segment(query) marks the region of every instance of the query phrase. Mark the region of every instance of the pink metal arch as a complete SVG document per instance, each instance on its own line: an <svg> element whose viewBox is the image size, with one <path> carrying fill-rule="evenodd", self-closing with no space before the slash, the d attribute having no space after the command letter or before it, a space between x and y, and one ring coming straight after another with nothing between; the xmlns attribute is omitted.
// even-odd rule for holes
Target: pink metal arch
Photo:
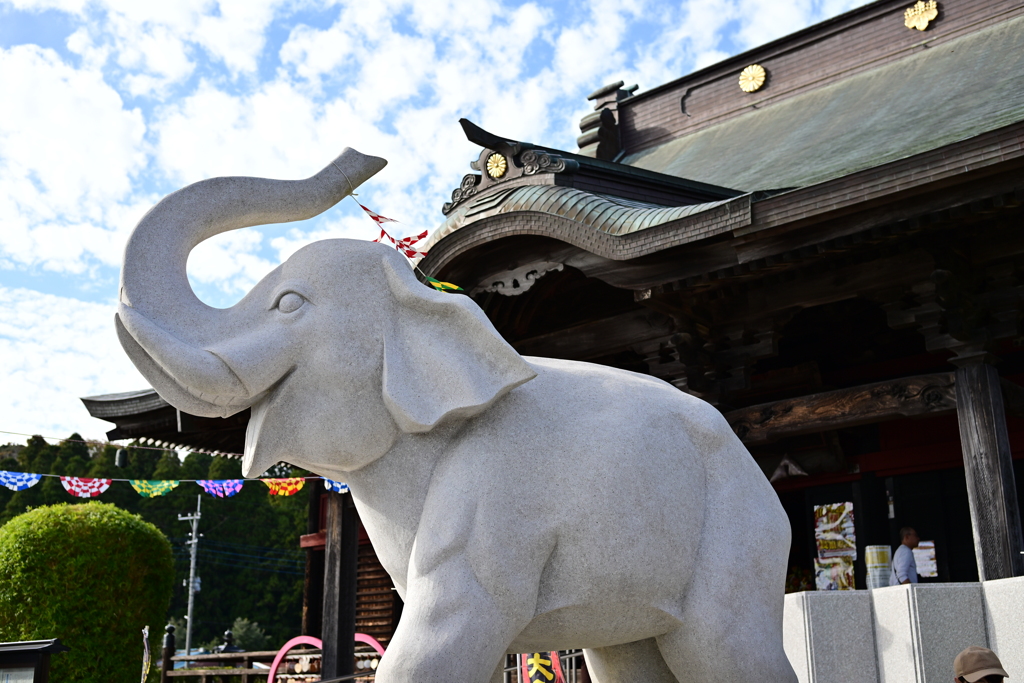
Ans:
<svg viewBox="0 0 1024 683"><path fill-rule="evenodd" d="M276 655L269 670L267 679L268 683L274 683L278 668L289 651L298 645L307 644L322 650L322 640L311 636L298 636L286 642ZM356 633L354 640L371 646L378 654L383 655L385 651L384 647L374 638L366 634Z"/></svg>
<svg viewBox="0 0 1024 683"><path fill-rule="evenodd" d="M385 651L384 647L374 638L366 634L359 633L355 633L354 640L371 646L378 654L383 655Z"/></svg>

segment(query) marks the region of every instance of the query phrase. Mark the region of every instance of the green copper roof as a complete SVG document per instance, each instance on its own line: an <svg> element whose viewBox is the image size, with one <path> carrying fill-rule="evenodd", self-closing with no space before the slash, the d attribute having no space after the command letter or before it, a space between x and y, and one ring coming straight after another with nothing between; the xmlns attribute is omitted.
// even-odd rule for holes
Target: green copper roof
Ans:
<svg viewBox="0 0 1024 683"><path fill-rule="evenodd" d="M490 192L464 204L448 216L447 220L432 233L423 248L427 251L440 240L467 224L495 215L517 212L531 212L561 216L591 229L611 235L621 236L673 221L720 206L735 199L731 198L714 202L683 206L668 207L554 185L529 185Z"/></svg>
<svg viewBox="0 0 1024 683"><path fill-rule="evenodd" d="M911 56L735 118L623 158L622 163L667 174L748 191L811 185L950 144L1024 119L1024 17L1019 17L940 45L919 48Z"/></svg>

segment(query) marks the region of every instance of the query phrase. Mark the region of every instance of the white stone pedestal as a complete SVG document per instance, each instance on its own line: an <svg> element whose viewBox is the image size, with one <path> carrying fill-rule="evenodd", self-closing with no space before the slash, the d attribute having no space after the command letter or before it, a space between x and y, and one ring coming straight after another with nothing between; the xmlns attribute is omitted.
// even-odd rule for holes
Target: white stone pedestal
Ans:
<svg viewBox="0 0 1024 683"><path fill-rule="evenodd" d="M997 653L1005 669L1015 680L1024 679L1024 576L1005 579L986 581L981 584L984 596L986 611L986 627L989 639L988 647Z"/></svg>
<svg viewBox="0 0 1024 683"><path fill-rule="evenodd" d="M786 595L785 600L784 625L784 647L801 683L845 683L849 681L870 682L878 680L873 631L872 605L869 591L810 591Z"/></svg>
<svg viewBox="0 0 1024 683"><path fill-rule="evenodd" d="M956 655L970 645L987 646L982 586L976 583L950 583L946 584L911 584L870 590L875 618L875 637L881 683L933 683L952 679L952 664Z"/></svg>
<svg viewBox="0 0 1024 683"><path fill-rule="evenodd" d="M1013 680L1024 678L1024 577L973 583L919 584L880 588L868 591L803 592L785 596L784 648L801 683L949 683L955 655L972 644L995 650Z"/></svg>

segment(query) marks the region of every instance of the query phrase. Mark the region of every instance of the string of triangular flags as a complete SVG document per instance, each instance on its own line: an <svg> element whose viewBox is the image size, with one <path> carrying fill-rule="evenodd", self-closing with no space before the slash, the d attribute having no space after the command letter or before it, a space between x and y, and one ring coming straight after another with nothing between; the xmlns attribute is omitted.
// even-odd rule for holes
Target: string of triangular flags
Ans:
<svg viewBox="0 0 1024 683"><path fill-rule="evenodd" d="M94 498L107 491L113 482L128 482L137 493L146 498L162 496L174 489L182 483L191 482L198 484L204 491L212 496L223 498L232 497L240 491L245 481L261 481L268 487L270 495L290 496L301 490L307 480L322 479L327 490L342 493L348 492L348 487L345 483L319 476L282 478L207 480L140 480L109 478L92 478L19 472L0 470L0 484L13 491L23 491L36 485L44 477L54 477L59 478L64 489L72 496L82 498Z"/></svg>
<svg viewBox="0 0 1024 683"><path fill-rule="evenodd" d="M360 207L376 224L380 231L380 236L372 241L383 243L387 240L400 252L410 259L416 258L417 256L426 257L428 253L419 250L413 246L427 237L428 231L424 231L418 235L405 237L397 240L389 234L383 226L384 223L398 223L397 220L380 215L359 202L353 193L352 198ZM423 276L429 285L439 291L448 292L463 291L461 287L451 283L441 281L428 276L415 265L413 267Z"/></svg>

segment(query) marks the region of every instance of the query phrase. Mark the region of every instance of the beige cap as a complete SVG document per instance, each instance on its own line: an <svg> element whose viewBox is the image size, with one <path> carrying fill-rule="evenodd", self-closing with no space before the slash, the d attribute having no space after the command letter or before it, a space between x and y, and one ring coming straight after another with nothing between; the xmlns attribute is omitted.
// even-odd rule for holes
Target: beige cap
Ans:
<svg viewBox="0 0 1024 683"><path fill-rule="evenodd" d="M1000 660L992 650L983 647L971 646L959 653L954 660L954 672L956 677L962 677L970 683L974 683L987 676L995 674L1009 679L1009 674L1002 668Z"/></svg>

